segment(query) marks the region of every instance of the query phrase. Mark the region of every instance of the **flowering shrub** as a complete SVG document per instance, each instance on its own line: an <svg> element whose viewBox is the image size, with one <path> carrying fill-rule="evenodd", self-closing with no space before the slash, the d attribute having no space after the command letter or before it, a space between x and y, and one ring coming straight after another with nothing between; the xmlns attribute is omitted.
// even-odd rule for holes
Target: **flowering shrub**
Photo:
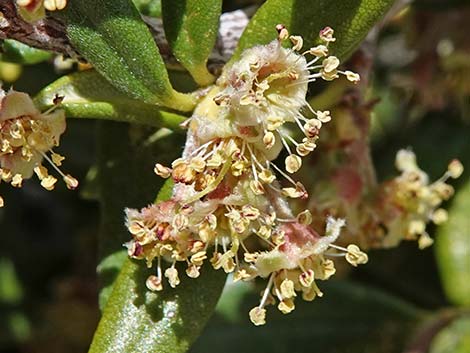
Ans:
<svg viewBox="0 0 470 353"><path fill-rule="evenodd" d="M179 261L187 263L186 275L193 278L199 277L201 267L208 256L209 247L216 247L210 260L214 269L222 269L227 273L234 273L234 280L251 280L257 277L270 278L259 305L250 311L250 317L255 325L265 324L265 305L276 297L279 301L278 309L286 314L294 309L294 298L298 290L306 301L322 295L314 279L327 280L335 271L333 261L328 258L328 250L344 252L347 261L354 265L367 262L367 256L354 245L344 248L334 245L345 222L343 219L328 218L324 237L309 227L312 217L309 210L302 211L295 218L286 198L309 198L304 185L288 176L300 169L302 159L315 149L321 126L331 119L328 111L315 111L305 99L308 83L320 78L330 81L342 74L355 83L360 80L356 73L338 71L339 59L328 55L328 43L335 41L332 29L328 27L319 32L322 44L307 50L301 55L303 40L301 36L290 36L284 26L278 25L279 38L264 46L257 46L244 51L240 59L224 70L215 85L198 105L188 123L188 134L183 156L174 161L171 168L156 164L155 173L165 178L171 177L175 184L172 199L144 208L141 212L126 210L127 226L134 239L126 245L132 258L146 260L148 266L157 261L157 275L151 275L147 280L148 289L159 291L163 289L162 258L173 264L163 272L174 289L180 282L175 264ZM301 143L296 142L286 127L287 122L298 126L303 134ZM285 172L273 163L281 152L283 146L286 150ZM254 236L262 241L257 250L248 250L245 243L251 243ZM276 177L276 171L292 185L282 188ZM289 37L293 44L293 49L284 49L280 44ZM307 107L314 118L305 117ZM314 58L308 62L305 58L309 53Z"/></svg>
<svg viewBox="0 0 470 353"><path fill-rule="evenodd" d="M380 111L370 96L382 97L372 74L382 26L401 18L406 5L392 1L363 0L355 3L268 0L249 9L230 11L220 1L180 0L98 0L9 0L0 6L0 26L6 59L27 65L48 61L61 76L32 96L5 86L0 92L0 181L18 189L36 174L43 189L53 190L60 175L67 189L76 190L80 183L82 194L100 201L102 218L98 249L99 304L103 314L88 352L187 352L215 310L233 318L243 311L244 329L270 330L271 321L282 322L268 306L275 305L288 326L307 311L328 306L328 317L338 315L350 299L367 314L367 307L394 311L413 327L421 323L423 314L411 304L399 302L355 284L347 284L346 277L374 277L374 271L380 271L378 248L398 253L408 240L423 251L437 239L440 259L456 254L447 234L434 238L434 226L455 227L447 203L455 193L454 181L465 173L460 153L446 154L447 169L436 181L417 165L421 156L397 138L393 147L398 175L377 175L378 164L394 165L390 158L373 163L374 139L386 141L386 135L376 132ZM98 162L83 179L62 172L62 151L72 118L100 119L97 136ZM466 257L456 256L456 268L441 264L446 294L455 305L468 305L469 287L454 285L468 274L458 272ZM409 344L413 352L426 352L433 337L426 328ZM363 339L361 351L399 352L410 331L403 322L399 345L371 349ZM231 298L232 288L244 292L259 291L259 299L249 297L246 308L240 305L241 297ZM15 204L15 194L2 188L0 206L4 210ZM451 318L437 315L438 326L463 314L457 309ZM323 304L323 300L337 300L337 305Z"/></svg>

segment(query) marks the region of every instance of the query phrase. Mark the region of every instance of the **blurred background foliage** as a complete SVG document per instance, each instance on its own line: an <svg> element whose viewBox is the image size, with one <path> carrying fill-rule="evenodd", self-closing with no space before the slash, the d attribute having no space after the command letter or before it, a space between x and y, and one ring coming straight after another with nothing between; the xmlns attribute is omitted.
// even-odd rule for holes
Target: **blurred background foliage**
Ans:
<svg viewBox="0 0 470 353"><path fill-rule="evenodd" d="M450 212L449 224L431 232L437 239L436 245L421 252L414 243L405 243L395 249L370 251L368 264L323 286L326 296L311 303L300 302L296 311L288 316L271 312L268 324L260 328L251 327L246 314L261 289L245 285L227 284L213 319L190 352L286 352L463 353L470 352L470 315L464 306L470 306L470 216L470 41L470 7L467 1L420 0L411 2L381 30L368 99L380 98L373 109L372 134L371 138L374 162L381 180L394 174L394 157L397 150L409 146L416 152L420 166L434 179L439 177L450 159L459 158L468 169L455 185L458 194L446 205ZM98 305L98 286L96 277L99 212L93 166L99 153L95 147L98 122L68 120L68 127L59 150L68 157L67 168L80 180L88 180L77 193L66 192L62 185L53 193L47 193L36 182L27 182L23 189L13 190L0 186L1 192L8 201L8 206L0 210L0 353L83 352L87 350L100 316ZM0 60L0 76L5 88L11 87L34 95L43 87L75 68L44 52L35 51L24 60L24 52L32 49L11 41L4 41ZM146 137L145 142L169 161L177 157L180 151L168 142L184 138L164 131L157 135L150 129L136 128L135 134ZM133 0L144 15L159 17L161 13L160 2L153 0ZM262 2L249 0L228 0L223 3L224 12ZM172 78L182 86L193 84L188 76L179 73ZM158 190L160 180L156 177L151 189ZM120 123L110 123L100 129L112 128Z"/></svg>

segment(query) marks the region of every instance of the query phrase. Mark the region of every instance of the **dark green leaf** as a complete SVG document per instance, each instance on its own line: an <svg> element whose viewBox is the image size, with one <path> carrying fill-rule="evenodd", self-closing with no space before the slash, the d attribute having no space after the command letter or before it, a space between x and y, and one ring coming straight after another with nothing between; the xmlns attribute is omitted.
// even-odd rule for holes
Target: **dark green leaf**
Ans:
<svg viewBox="0 0 470 353"><path fill-rule="evenodd" d="M440 270L442 282L448 299L455 305L470 306L470 220L469 216L470 204L470 182L468 179L465 184L458 192L455 197L449 210L449 220L443 225L439 229L436 236L436 252L437 260Z"/></svg>
<svg viewBox="0 0 470 353"><path fill-rule="evenodd" d="M222 0L162 0L162 8L163 20L166 36L175 56L181 63L191 74L197 83L204 86L213 82L214 78L208 71L206 66L207 60L214 46L217 36L219 19L221 12L222 4Z"/></svg>
<svg viewBox="0 0 470 353"><path fill-rule="evenodd" d="M172 113L161 111L155 105L147 104L129 97L120 92L95 71L90 70L65 76L59 79L45 88L36 96L35 101L39 108L44 109L51 107L55 95L63 96L64 98L61 108L65 109L67 118L89 118L122 121L143 124L158 127L165 127L177 129L179 124L184 121L185 117Z"/></svg>
<svg viewBox="0 0 470 353"><path fill-rule="evenodd" d="M169 81L165 66L157 47L147 27L140 17L139 13L130 0L117 0L113 1L99 0L81 0L71 2L65 12L65 19L67 23L67 34L74 47L114 86L131 97L138 99L150 104L158 104L184 111L190 111L196 103L192 97L174 91Z"/></svg>
<svg viewBox="0 0 470 353"><path fill-rule="evenodd" d="M400 353L411 330L423 317L423 313L410 304L379 290L359 284L346 281L331 281L320 285L325 296L312 302L305 302L300 298L296 298L296 309L286 316L273 307L269 306L265 326L255 327L249 322L248 311L258 303L260 297L255 294L234 300L233 305L242 300L243 304L231 309L238 312L242 319L234 323L232 313L228 322L220 317L213 317L205 332L192 349L192 353L206 352L243 353L255 352L260 353L308 353L312 352L325 353L341 352L356 353L372 352L377 353ZM247 293L242 290L239 294Z"/></svg>
<svg viewBox="0 0 470 353"><path fill-rule="evenodd" d="M35 64L42 62L51 58L52 57L52 53L46 51L33 48L14 40L8 39L3 42L1 60L15 63L28 65Z"/></svg>
<svg viewBox="0 0 470 353"><path fill-rule="evenodd" d="M330 52L342 59L350 55L373 26L386 12L394 2L394 0L318 0L314 1L308 0L267 0L256 13L244 32L234 57L236 59L244 49L251 47L257 44L266 44L277 37L275 26L279 24L284 24L292 34L301 34L304 38L304 42L308 47L317 40L319 31L326 26L332 27L335 31L336 42L332 43Z"/></svg>

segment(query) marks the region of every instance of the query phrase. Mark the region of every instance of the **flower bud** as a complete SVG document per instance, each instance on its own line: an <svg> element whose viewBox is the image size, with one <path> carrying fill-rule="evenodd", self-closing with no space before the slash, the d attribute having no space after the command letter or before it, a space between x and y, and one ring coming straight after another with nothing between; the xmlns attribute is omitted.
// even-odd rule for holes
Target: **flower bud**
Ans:
<svg viewBox="0 0 470 353"><path fill-rule="evenodd" d="M455 159L451 161L448 166L448 172L450 177L454 179L456 179L460 177L462 175L464 168L462 164L459 160Z"/></svg>

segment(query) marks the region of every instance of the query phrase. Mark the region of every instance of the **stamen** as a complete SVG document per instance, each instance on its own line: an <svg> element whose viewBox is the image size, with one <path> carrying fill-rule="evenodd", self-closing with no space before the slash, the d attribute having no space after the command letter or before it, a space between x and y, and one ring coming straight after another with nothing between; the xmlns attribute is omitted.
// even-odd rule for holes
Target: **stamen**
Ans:
<svg viewBox="0 0 470 353"><path fill-rule="evenodd" d="M276 220L282 223L296 223L297 220L295 219L288 219L276 218Z"/></svg>
<svg viewBox="0 0 470 353"><path fill-rule="evenodd" d="M306 67L308 67L316 63L321 57L315 57L315 58L308 62L307 61ZM307 51L302 54L303 55L309 54L309 51Z"/></svg>
<svg viewBox="0 0 470 353"><path fill-rule="evenodd" d="M161 256L158 256L157 262L158 260L157 267L157 275L158 279L162 280L162 276L161 261Z"/></svg>
<svg viewBox="0 0 470 353"><path fill-rule="evenodd" d="M254 228L253 228L249 230L251 231L250 232L256 235L257 235L258 238L263 240L267 243L272 247L274 248L275 247L275 243L274 245L270 240L269 242L269 239L264 238L258 234Z"/></svg>
<svg viewBox="0 0 470 353"><path fill-rule="evenodd" d="M281 139L281 140L289 155L292 155L292 153L284 137L284 135L281 131L277 131Z"/></svg>
<svg viewBox="0 0 470 353"><path fill-rule="evenodd" d="M347 254L348 250L346 248L339 246L338 246L334 244L329 244L329 247L342 251L346 252Z"/></svg>
<svg viewBox="0 0 470 353"><path fill-rule="evenodd" d="M294 115L294 119L301 131L305 134L306 134L306 131L303 126L301 120L305 121L305 122L309 121L303 115L299 114L295 116Z"/></svg>
<svg viewBox="0 0 470 353"><path fill-rule="evenodd" d="M249 144L246 144L246 146L249 151L251 158L258 166L262 171L264 168L263 166L258 160L254 154Z"/></svg>
<svg viewBox="0 0 470 353"><path fill-rule="evenodd" d="M50 164L61 176L66 184L67 187L72 190L78 187L78 181L70 175L65 175L48 156L44 152L37 150L43 157L43 158L47 160Z"/></svg>
<svg viewBox="0 0 470 353"><path fill-rule="evenodd" d="M227 159L222 168L222 169L216 179L203 190L187 200L186 203L189 204L194 202L200 199L204 196L215 190L220 183L223 179L230 168L231 164L231 160Z"/></svg>
<svg viewBox="0 0 470 353"><path fill-rule="evenodd" d="M297 147L299 145L290 135L286 134L285 137L286 137Z"/></svg>
<svg viewBox="0 0 470 353"><path fill-rule="evenodd" d="M289 176L285 173L278 167L273 163L269 162L268 162L270 166L271 166L275 169L285 178L295 186L296 184L296 182Z"/></svg>
<svg viewBox="0 0 470 353"><path fill-rule="evenodd" d="M275 273L272 273L270 277L267 285L263 294L262 298L258 307L261 308L263 308L264 307L269 294L271 290L272 284L273 286L274 277Z"/></svg>
<svg viewBox="0 0 470 353"><path fill-rule="evenodd" d="M190 153L190 156L189 154L188 158L193 156L203 149L207 148L209 146L213 143L214 143L214 140L210 140L210 141L198 147L197 149Z"/></svg>

